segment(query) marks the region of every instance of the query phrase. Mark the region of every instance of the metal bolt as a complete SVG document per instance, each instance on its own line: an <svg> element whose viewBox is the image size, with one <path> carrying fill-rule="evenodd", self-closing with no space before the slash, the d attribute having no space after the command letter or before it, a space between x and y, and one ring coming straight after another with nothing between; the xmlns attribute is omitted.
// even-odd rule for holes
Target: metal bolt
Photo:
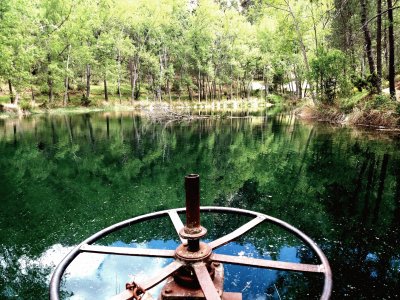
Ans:
<svg viewBox="0 0 400 300"><path fill-rule="evenodd" d="M165 289L164 293L165 291L165 294L169 294L172 293L173 290L170 288L166 288L168 289Z"/></svg>

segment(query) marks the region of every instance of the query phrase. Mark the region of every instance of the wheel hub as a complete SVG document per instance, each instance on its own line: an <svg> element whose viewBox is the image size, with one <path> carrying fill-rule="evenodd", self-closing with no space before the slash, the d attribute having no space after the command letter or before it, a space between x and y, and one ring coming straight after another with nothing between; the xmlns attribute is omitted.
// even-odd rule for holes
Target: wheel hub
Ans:
<svg viewBox="0 0 400 300"><path fill-rule="evenodd" d="M199 244L199 250L194 252L190 251L188 245L186 244L182 244L177 247L175 251L175 254L176 258L182 261L187 264L188 263L192 263L200 261L206 261L210 256L212 252L211 248L208 244L201 242Z"/></svg>

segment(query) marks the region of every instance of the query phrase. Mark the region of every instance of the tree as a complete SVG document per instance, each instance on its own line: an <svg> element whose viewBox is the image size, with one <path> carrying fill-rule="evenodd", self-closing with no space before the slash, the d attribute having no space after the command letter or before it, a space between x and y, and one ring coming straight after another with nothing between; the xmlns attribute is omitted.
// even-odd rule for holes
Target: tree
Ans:
<svg viewBox="0 0 400 300"><path fill-rule="evenodd" d="M11 103L17 104L24 89L31 84L33 75L36 71L35 63L40 51L35 45L35 42L39 24L37 22L38 11L36 7L37 2L33 1L26 4L24 0L12 1L1 1L0 8L0 76L8 82L10 98Z"/></svg>
<svg viewBox="0 0 400 300"><path fill-rule="evenodd" d="M388 19L389 25L388 29L389 51L389 82L390 94L391 98L395 100L396 99L395 80L395 53L394 32L394 28L393 7L392 0L387 0L388 10Z"/></svg>

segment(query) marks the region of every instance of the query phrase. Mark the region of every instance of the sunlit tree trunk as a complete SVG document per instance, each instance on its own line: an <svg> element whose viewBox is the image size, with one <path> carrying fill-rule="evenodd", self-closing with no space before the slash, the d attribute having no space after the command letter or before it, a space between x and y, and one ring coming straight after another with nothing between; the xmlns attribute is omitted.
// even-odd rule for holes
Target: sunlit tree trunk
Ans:
<svg viewBox="0 0 400 300"><path fill-rule="evenodd" d="M90 64L87 64L86 69L86 98L89 99L90 95L90 88L91 70Z"/></svg>
<svg viewBox="0 0 400 300"><path fill-rule="evenodd" d="M129 64L130 73L131 85L131 98L132 104L135 99L135 95L136 85L138 77L139 58L138 54L136 54L135 57L130 59ZM154 84L154 79L153 81L153 86Z"/></svg>
<svg viewBox="0 0 400 300"><path fill-rule="evenodd" d="M381 17L382 9L382 0L377 0L377 26L376 31L377 29L376 37L376 41L377 61L377 89L378 93L380 93L382 88L382 15Z"/></svg>
<svg viewBox="0 0 400 300"><path fill-rule="evenodd" d="M8 79L8 85L9 89L10 101L12 103L14 103L14 96L13 92L12 83L10 79Z"/></svg>
<svg viewBox="0 0 400 300"><path fill-rule="evenodd" d="M31 86L31 101L34 102L35 100L35 98L33 86Z"/></svg>
<svg viewBox="0 0 400 300"><path fill-rule="evenodd" d="M197 77L198 85L198 102L202 101L201 100L201 83L200 72L200 68L198 71L198 79Z"/></svg>

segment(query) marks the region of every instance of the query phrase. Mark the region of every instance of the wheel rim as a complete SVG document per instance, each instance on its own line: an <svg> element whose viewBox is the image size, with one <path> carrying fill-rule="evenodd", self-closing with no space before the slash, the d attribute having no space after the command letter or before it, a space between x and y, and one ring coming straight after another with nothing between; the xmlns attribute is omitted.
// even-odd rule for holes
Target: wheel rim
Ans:
<svg viewBox="0 0 400 300"><path fill-rule="evenodd" d="M206 212L232 213L252 217L254 218L230 233L208 243L209 247L214 250L232 241L245 234L260 224L264 222L275 224L296 236L299 238L316 253L321 263L320 265L293 263L252 258L241 256L224 255L212 253L209 259L213 262L242 265L252 267L304 272L324 273L324 284L322 294L320 299L324 300L329 299L332 289L332 273L328 260L322 251L313 240L300 230L289 224L279 219L260 213L248 210L235 208L208 206L200 207L200 211ZM175 258L175 260L160 271L158 275L141 284L146 290L158 284L177 270L184 265L180 260L176 258L175 250L148 249L121 247L99 246L92 244L111 233L137 223L165 216L169 216L172 223L179 236L179 233L184 226L178 214L186 211L185 207L160 211L139 216L114 224L94 234L79 244L62 260L53 273L50 283L50 300L60 300L59 293L61 279L66 269L80 253L97 253L136 256L159 257ZM209 276L205 276L205 265L200 261L192 265L203 291L208 291L205 295L206 299L216 299L217 295L211 290ZM182 244L188 242L180 236Z"/></svg>

